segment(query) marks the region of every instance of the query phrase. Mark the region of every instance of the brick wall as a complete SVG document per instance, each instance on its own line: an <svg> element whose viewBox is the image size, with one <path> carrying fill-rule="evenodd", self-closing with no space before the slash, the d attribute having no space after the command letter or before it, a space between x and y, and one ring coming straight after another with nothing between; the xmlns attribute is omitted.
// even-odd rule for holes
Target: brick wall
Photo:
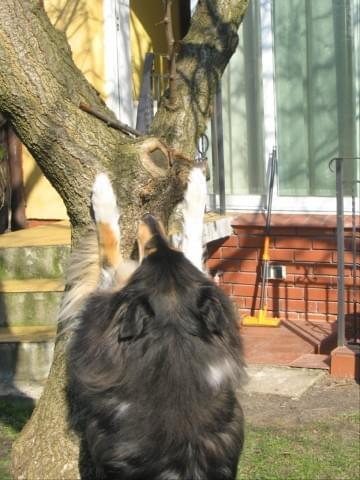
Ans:
<svg viewBox="0 0 360 480"><path fill-rule="evenodd" d="M337 262L336 239L336 217L319 215L273 215L272 220L270 251L270 262L286 266L286 279L277 281L271 280L268 285L268 315L290 320L307 320L332 322L336 320L337 306ZM209 244L207 266L212 274L218 274L222 288L232 297L243 315L256 314L259 306L261 273L261 259L264 236L264 219L262 215L243 214L232 221L233 234L225 239ZM346 218L345 241L345 296L346 300L345 311L349 315L353 312L352 259L351 218ZM359 302L359 277L355 294ZM359 252L359 230L357 230L357 239ZM357 258L357 266L359 269L359 258Z"/></svg>

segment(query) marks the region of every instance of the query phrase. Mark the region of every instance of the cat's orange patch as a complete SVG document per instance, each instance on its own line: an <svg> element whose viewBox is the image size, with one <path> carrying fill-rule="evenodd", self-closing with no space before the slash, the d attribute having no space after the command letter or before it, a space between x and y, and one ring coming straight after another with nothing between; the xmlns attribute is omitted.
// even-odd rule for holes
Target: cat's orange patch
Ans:
<svg viewBox="0 0 360 480"><path fill-rule="evenodd" d="M116 269L121 261L121 257L119 247L119 241L117 236L110 225L107 223L99 222L98 226L100 253L101 260L103 265L107 265Z"/></svg>

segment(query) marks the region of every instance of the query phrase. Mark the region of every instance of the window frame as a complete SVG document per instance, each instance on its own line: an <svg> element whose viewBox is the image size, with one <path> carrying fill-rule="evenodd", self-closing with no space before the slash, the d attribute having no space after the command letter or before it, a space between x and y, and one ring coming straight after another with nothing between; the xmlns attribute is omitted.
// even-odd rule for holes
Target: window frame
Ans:
<svg viewBox="0 0 360 480"><path fill-rule="evenodd" d="M104 22L104 39L105 61L105 90L107 98L106 103L108 107L112 110L120 121L130 126L134 126L134 105L132 93L132 70L131 47L130 20L130 0L103 0Z"/></svg>
<svg viewBox="0 0 360 480"><path fill-rule="evenodd" d="M272 0L261 0L260 7L261 29L261 49L264 120L264 163L266 171L269 158L273 148L277 146L277 134L275 72L273 27L272 8ZM279 196L278 176L276 173L273 195L272 211L278 213L321 213L332 214L336 213L336 196ZM226 194L226 210L231 211L263 211L266 206L266 195L232 195ZM360 88L360 63L358 55L355 67L356 86L356 128L357 149L360 153L360 130L359 126L360 110L359 104ZM360 0L353 0L354 10L354 32L355 50L359 51L360 39ZM345 213L350 213L352 208L352 197L344 196L344 207ZM209 194L209 205L219 205L219 194ZM357 176L360 180L360 161L358 167Z"/></svg>

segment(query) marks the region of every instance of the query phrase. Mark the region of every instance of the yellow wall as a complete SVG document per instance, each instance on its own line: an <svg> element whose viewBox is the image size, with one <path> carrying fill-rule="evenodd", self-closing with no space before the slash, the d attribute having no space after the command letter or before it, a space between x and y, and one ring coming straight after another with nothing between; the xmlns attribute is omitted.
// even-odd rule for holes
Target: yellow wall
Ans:
<svg viewBox="0 0 360 480"><path fill-rule="evenodd" d="M104 97L104 57L103 0L45 0L45 8L51 20L56 27L65 31L72 50L74 61L87 78ZM134 99L138 98L144 59L146 52L151 51L157 54L165 54L167 47L164 26L161 22L164 16L162 0L151 0L151 9L149 0L130 0L130 17L131 47L133 78L133 89ZM50 219L63 219L67 217L65 207L60 197L43 175L28 152L24 148L24 166L25 188L27 207L26 212L27 218ZM179 39L179 12L182 0L175 0L173 7L173 21L175 38ZM157 61L157 70L164 70Z"/></svg>
<svg viewBox="0 0 360 480"><path fill-rule="evenodd" d="M103 94L104 90L104 61L103 0L45 0L45 8L52 22L60 29L65 29L73 54L74 61L93 85ZM24 148L24 177L26 201L27 205L26 210L27 218L58 219L67 218L66 211L63 201L44 176L29 153ZM72 8L76 5L76 9Z"/></svg>
<svg viewBox="0 0 360 480"><path fill-rule="evenodd" d="M156 54L155 65L156 71L162 73L166 67L166 59L159 60L158 55L165 55L167 52L167 48L164 24L162 22L164 15L164 8L162 0L153 0L151 3L151 8L144 8L145 0L130 0L130 7L131 11L130 16L131 54L132 59L133 77L133 96L138 100L144 59L147 52L152 52ZM172 21L175 40L180 39L179 16L179 10L181 7L181 0L174 0L172 7Z"/></svg>

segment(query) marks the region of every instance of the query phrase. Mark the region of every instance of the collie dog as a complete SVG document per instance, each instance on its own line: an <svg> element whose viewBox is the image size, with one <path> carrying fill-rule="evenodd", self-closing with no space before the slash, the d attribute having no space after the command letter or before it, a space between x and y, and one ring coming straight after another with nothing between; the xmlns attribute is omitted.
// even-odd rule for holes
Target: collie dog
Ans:
<svg viewBox="0 0 360 480"><path fill-rule="evenodd" d="M241 386L243 375L243 354L234 309L229 299L201 270L203 216L206 196L206 181L200 169L194 168L190 173L183 206L184 224L183 252L172 247L160 222L149 213L140 220L138 230L139 263L135 264L122 261L119 247L121 238L116 200L108 177L103 174L97 176L93 187L92 202L95 218L96 232L73 258L68 280L70 285L65 297L61 320L72 324L73 333L67 351L67 367L72 396L81 415L81 433L96 469L96 478L126 480L232 480L236 478L237 466L243 443L243 413L237 397L237 389Z"/></svg>

